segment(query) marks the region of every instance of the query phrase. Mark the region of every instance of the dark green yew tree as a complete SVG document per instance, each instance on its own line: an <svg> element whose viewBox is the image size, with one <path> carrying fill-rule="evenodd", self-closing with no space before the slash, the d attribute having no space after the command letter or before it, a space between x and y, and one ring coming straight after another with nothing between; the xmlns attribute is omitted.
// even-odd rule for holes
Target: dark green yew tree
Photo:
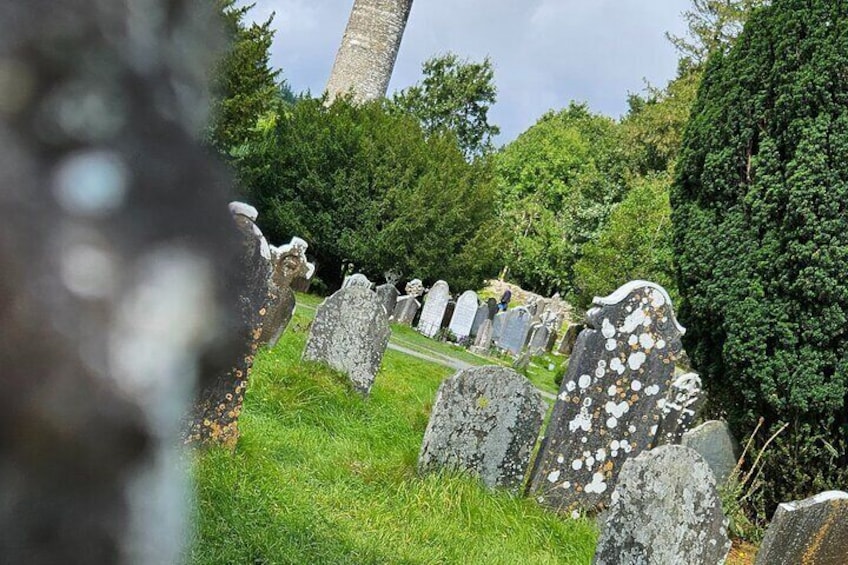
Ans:
<svg viewBox="0 0 848 565"><path fill-rule="evenodd" d="M709 391L712 412L726 415L738 436L750 435L761 415L765 422L759 445L784 422L790 425L766 452L758 508L769 518L775 503L805 496L826 488L844 488L848 482L848 411L848 191L848 2L840 0L777 0L754 14L728 54L717 52L708 64L684 141L671 201L679 285L683 300L679 315L687 327L686 346Z"/></svg>

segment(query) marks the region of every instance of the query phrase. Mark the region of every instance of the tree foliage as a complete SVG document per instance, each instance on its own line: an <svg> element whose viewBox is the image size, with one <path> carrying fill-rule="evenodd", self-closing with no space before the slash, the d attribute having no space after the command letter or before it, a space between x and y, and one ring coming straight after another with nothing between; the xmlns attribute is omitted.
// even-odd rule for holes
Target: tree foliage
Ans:
<svg viewBox="0 0 848 565"><path fill-rule="evenodd" d="M480 156L493 150L492 140L500 131L496 125L488 123L488 111L496 101L497 90L494 81L494 72L491 62L488 58L479 63L462 60L452 52L427 60L423 65L423 81L395 95L394 102L401 110L417 117L428 134L433 134L445 129L453 131L466 157Z"/></svg>
<svg viewBox="0 0 848 565"><path fill-rule="evenodd" d="M754 14L729 54L718 52L710 59L685 138L672 198L675 248L682 305L680 316L689 329L684 343L707 385L715 412L725 412L738 436L748 435L761 415L769 432L785 421L791 426L767 453L762 498L768 516L774 504L845 484L848 466L848 285L844 276L848 247L845 213L848 203L848 66L848 13L843 3L826 0L778 0Z"/></svg>

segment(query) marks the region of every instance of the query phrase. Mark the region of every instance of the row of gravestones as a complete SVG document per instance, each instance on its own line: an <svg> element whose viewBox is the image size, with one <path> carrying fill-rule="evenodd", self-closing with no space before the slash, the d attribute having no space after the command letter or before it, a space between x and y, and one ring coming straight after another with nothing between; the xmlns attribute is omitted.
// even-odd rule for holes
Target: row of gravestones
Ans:
<svg viewBox="0 0 848 565"><path fill-rule="evenodd" d="M588 315L589 327L581 333L526 487L542 505L575 516L585 511L608 510L594 560L596 564L675 563L723 563L731 546L716 484L727 479L735 467L736 445L723 422L710 422L688 432L701 400L700 380L693 373L675 377L675 361L682 352L680 337L685 330L676 323L667 292L652 283L633 281L606 299L598 299ZM477 475L486 486L521 490L546 410L539 393L525 378L504 367L468 368L442 383L437 395L419 455L419 471L424 473L445 467ZM808 501L780 505L756 563L844 563L848 526L848 494L825 493Z"/></svg>

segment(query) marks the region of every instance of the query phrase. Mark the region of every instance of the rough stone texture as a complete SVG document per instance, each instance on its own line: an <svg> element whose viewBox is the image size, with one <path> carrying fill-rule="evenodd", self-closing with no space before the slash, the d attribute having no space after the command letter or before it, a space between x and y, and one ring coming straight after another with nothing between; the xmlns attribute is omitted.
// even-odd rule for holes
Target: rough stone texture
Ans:
<svg viewBox="0 0 848 565"><path fill-rule="evenodd" d="M756 565L844 565L848 556L848 493L837 491L828 491L802 501L798 501L780 504L765 535L755 562Z"/></svg>
<svg viewBox="0 0 848 565"><path fill-rule="evenodd" d="M407 295L417 298L423 295L425 290L422 281L419 279L414 279L408 283L405 287L405 291Z"/></svg>
<svg viewBox="0 0 848 565"><path fill-rule="evenodd" d="M562 334L559 344L556 348L557 353L565 356L569 356L572 354L578 335L586 327L582 324L570 324Z"/></svg>
<svg viewBox="0 0 848 565"><path fill-rule="evenodd" d="M592 565L711 565L724 563L731 546L727 533L727 520L723 513L712 474L707 465L697 453L687 447L667 445L646 452L627 461L623 466L599 540Z"/></svg>
<svg viewBox="0 0 848 565"><path fill-rule="evenodd" d="M679 444L692 448L702 456L710 467L719 485L724 484L732 473L738 461L740 453L740 447L731 432L727 422L711 420L683 434Z"/></svg>
<svg viewBox="0 0 848 565"><path fill-rule="evenodd" d="M430 290L426 297L417 328L419 332L428 337L434 337L441 327L441 323L450 297L449 285L444 281L437 281Z"/></svg>
<svg viewBox="0 0 848 565"><path fill-rule="evenodd" d="M412 6L412 0L355 0L351 15L327 85L328 101L332 102L337 96L352 92L356 102L364 102L384 97L388 87L405 28Z"/></svg>
<svg viewBox="0 0 848 565"><path fill-rule="evenodd" d="M365 275L360 273L356 273L345 278L342 285L342 288L356 287L360 287L368 289L373 289L374 285Z"/></svg>
<svg viewBox="0 0 848 565"><path fill-rule="evenodd" d="M324 362L334 369L347 374L354 388L359 392L368 395L380 366L391 332L383 306L375 293L365 288L355 286L339 290L319 305L309 335L303 357L307 360Z"/></svg>
<svg viewBox="0 0 848 565"><path fill-rule="evenodd" d="M680 337L685 330L677 324L667 293L657 284L634 280L606 298L595 298L594 307L586 314L589 325L579 336L557 399L532 479L531 490L541 503L560 511L589 510L605 506L624 460L652 447L658 429L667 392L672 380L676 356L681 349Z"/></svg>
<svg viewBox="0 0 848 565"><path fill-rule="evenodd" d="M382 303L387 314L391 317L397 304L400 293L393 284L387 284L381 285L376 288L376 292Z"/></svg>
<svg viewBox="0 0 848 565"><path fill-rule="evenodd" d="M474 344L470 349L473 353L484 354L488 353L490 347L492 342L492 336L493 324L492 320L486 319L481 326L475 338Z"/></svg>
<svg viewBox="0 0 848 565"><path fill-rule="evenodd" d="M454 335L459 340L467 339L471 334L471 330L477 311L479 301L476 292L470 290L464 292L458 299L448 327Z"/></svg>
<svg viewBox="0 0 848 565"><path fill-rule="evenodd" d="M492 338L495 344L499 344L498 343L503 333L504 328L506 324L507 316L507 312L498 312L493 318L493 325Z"/></svg>
<svg viewBox="0 0 848 565"><path fill-rule="evenodd" d="M231 363L235 345L221 325L237 317L236 281L227 281L226 268L239 254L238 234L228 210L229 182L191 135L202 127L205 102L203 87L217 41L206 32L212 20L204 2L150 0L141 11L131 2L26 0L0 2L0 324L0 378L6 398L0 420L0 563L36 565L87 563L178 563L186 537L185 474L179 463L180 417L189 408L199 373L215 374Z"/></svg>
<svg viewBox="0 0 848 565"><path fill-rule="evenodd" d="M687 373L674 378L664 401L658 404L662 412L661 422L653 445L670 444L679 444L684 433L688 431L704 401L701 379L696 373Z"/></svg>
<svg viewBox="0 0 848 565"><path fill-rule="evenodd" d="M269 282L269 292L270 296L259 342L272 347L276 344L288 325L292 318L296 302L292 285L297 278L310 279L314 271L314 266L307 261L305 253L308 248L308 244L300 238L293 238L290 243L280 247L271 247L272 266L273 270Z"/></svg>
<svg viewBox="0 0 848 565"><path fill-rule="evenodd" d="M404 296L398 299L397 303L390 319L394 323L406 325L408 326L412 324L421 305L413 296Z"/></svg>
<svg viewBox="0 0 848 565"><path fill-rule="evenodd" d="M506 312L506 317L503 330L497 342L498 347L514 355L519 354L526 344L531 327L532 313L527 309L523 307L517 307Z"/></svg>
<svg viewBox="0 0 848 565"><path fill-rule="evenodd" d="M495 366L466 368L443 382L438 391L419 456L419 471L425 473L444 467L465 471L478 476L489 488L502 487L516 491L521 487L545 412L545 406L538 391L527 379L509 369Z"/></svg>
<svg viewBox="0 0 848 565"><path fill-rule="evenodd" d="M536 324L531 329L528 344L529 350L537 354L545 351L550 340L551 331L544 324Z"/></svg>
<svg viewBox="0 0 848 565"><path fill-rule="evenodd" d="M485 320L489 319L489 309L487 304L483 303L477 308L471 328L470 334L472 337L476 336L480 328Z"/></svg>

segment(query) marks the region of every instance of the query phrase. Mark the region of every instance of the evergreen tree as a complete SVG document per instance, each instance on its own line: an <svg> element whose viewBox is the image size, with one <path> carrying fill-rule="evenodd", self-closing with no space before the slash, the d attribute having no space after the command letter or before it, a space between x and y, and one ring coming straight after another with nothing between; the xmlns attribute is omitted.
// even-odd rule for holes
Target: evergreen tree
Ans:
<svg viewBox="0 0 848 565"><path fill-rule="evenodd" d="M684 341L697 369L704 375L714 415L726 414L738 437L748 435L763 416L767 435L784 422L790 425L765 455L762 516L770 516L775 504L829 488L844 487L848 478L848 282L844 273L848 252L848 158L848 3L830 0L777 0L753 15L733 48L726 55L719 50L709 61L685 137L671 201L679 287L683 300L679 315L689 330Z"/></svg>

